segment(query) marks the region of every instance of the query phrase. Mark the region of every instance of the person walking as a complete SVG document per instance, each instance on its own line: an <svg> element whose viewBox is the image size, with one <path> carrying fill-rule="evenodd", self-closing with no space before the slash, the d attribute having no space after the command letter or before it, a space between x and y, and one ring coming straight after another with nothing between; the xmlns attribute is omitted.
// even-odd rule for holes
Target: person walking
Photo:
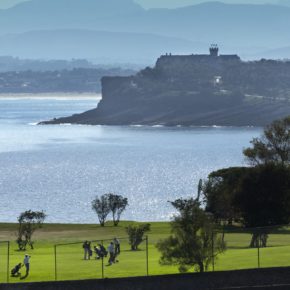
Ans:
<svg viewBox="0 0 290 290"><path fill-rule="evenodd" d="M23 263L26 269L26 273L25 276L26 278L29 274L30 268L30 257L27 253L24 258L24 259Z"/></svg>
<svg viewBox="0 0 290 290"><path fill-rule="evenodd" d="M114 263L115 257L115 249L114 244L112 241L108 247L109 257L109 259L108 264L111 265L112 265L113 261Z"/></svg>
<svg viewBox="0 0 290 290"><path fill-rule="evenodd" d="M116 236L113 241L115 246L115 252L116 256L120 254L120 242L118 238L117 240Z"/></svg>
<svg viewBox="0 0 290 290"><path fill-rule="evenodd" d="M117 240L116 236L113 241L114 242L115 250L114 260L115 262L119 262L119 260L117 260L117 257L120 253L120 242L118 238Z"/></svg>

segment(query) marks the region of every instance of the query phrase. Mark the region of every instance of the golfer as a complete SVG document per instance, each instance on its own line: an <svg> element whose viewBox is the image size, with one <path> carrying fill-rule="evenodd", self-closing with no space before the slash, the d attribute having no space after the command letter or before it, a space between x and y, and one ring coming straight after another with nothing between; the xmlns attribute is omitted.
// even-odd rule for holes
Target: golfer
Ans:
<svg viewBox="0 0 290 290"><path fill-rule="evenodd" d="M30 266L30 257L27 253L24 258L24 259L23 263L26 269L26 276L30 275L29 274Z"/></svg>

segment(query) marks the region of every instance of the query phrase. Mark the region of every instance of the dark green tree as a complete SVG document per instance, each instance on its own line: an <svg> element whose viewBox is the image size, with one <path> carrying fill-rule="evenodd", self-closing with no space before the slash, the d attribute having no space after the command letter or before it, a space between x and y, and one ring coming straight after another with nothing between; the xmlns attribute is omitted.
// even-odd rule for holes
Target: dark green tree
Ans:
<svg viewBox="0 0 290 290"><path fill-rule="evenodd" d="M234 202L236 207L239 207L242 220L245 226L250 228L275 226L287 224L290 222L290 167L280 164L269 163L267 164L248 169L243 177L237 186ZM261 246L265 247L267 243L268 232L267 227L265 230L259 229L253 231L252 239L250 245L252 247L256 247L259 242L259 238L262 242Z"/></svg>
<svg viewBox="0 0 290 290"><path fill-rule="evenodd" d="M197 187L197 196L196 201L199 202L200 200L201 195L203 191L203 183L202 179L200 179Z"/></svg>
<svg viewBox="0 0 290 290"><path fill-rule="evenodd" d="M239 207L234 204L234 198L237 186L241 178L245 173L249 169L244 167L234 167L232 168L222 169L212 172L204 183L202 191L204 197L204 201L206 205L206 211L212 213L216 222L226 224L231 224L235 220L240 220Z"/></svg>
<svg viewBox="0 0 290 290"><path fill-rule="evenodd" d="M110 210L112 213L114 226L117 226L119 223L121 215L128 205L128 199L123 197L120 195L109 193L108 195L107 193L109 204Z"/></svg>
<svg viewBox="0 0 290 290"><path fill-rule="evenodd" d="M281 166L289 166L290 162L290 116L283 119L275 121L264 129L264 133L261 138L254 138L251 142L253 146L244 150L244 154L248 159L251 164L256 166L251 174L252 178L249 176L251 169L242 182L239 190L238 201L243 201L240 206L243 212L244 223L249 226L265 226L275 224L283 224L287 219L286 217L282 218L281 215L284 215L287 211L286 207L290 205L287 202L280 205L282 210L280 214L274 209L270 211L269 204L272 201L277 207L282 201L280 196L288 195L282 187L285 186L285 181L280 184L276 183L277 179L277 171L284 170ZM268 235L268 231L260 229L253 232L250 246L253 247L261 246L266 247ZM254 196L252 197L253 203L245 202L244 198L248 195L250 191ZM256 208L260 214L253 214L253 208ZM251 187L247 194L245 191L247 187ZM259 168L258 165L266 165ZM268 180L264 179L267 175ZM268 165L273 163L274 166Z"/></svg>
<svg viewBox="0 0 290 290"><path fill-rule="evenodd" d="M179 213L171 223L171 227L172 235L168 238L158 242L157 247L161 254L160 264L165 265L178 265L180 272L185 272L194 267L198 272L204 272L216 257L226 249L225 244L215 231L215 226L212 217L208 214L200 207L200 203L193 199L186 200L180 199L172 203Z"/></svg>
<svg viewBox="0 0 290 290"><path fill-rule="evenodd" d="M18 233L16 242L17 242L19 250L26 250L26 246L29 245L31 249L35 248L33 246L34 242L32 240L32 236L37 229L41 228L46 217L45 213L42 211L37 211L27 210L29 211L22 212L18 218Z"/></svg>
<svg viewBox="0 0 290 290"><path fill-rule="evenodd" d="M111 211L109 199L109 196L106 194L99 197L101 198L97 197L92 201L92 208L96 213L97 215L101 226L104 227L108 215Z"/></svg>
<svg viewBox="0 0 290 290"><path fill-rule="evenodd" d="M142 243L144 234L149 231L150 231L150 224L146 223L148 224L130 224L127 228L126 226L126 231L129 237L129 243L131 246L131 250L134 251L138 250L138 246Z"/></svg>
<svg viewBox="0 0 290 290"><path fill-rule="evenodd" d="M260 228L252 231L251 247L266 246L269 231L261 227L265 227L284 224L288 222L290 205L288 201L289 180L290 136L290 116L281 120L275 121L264 129L264 133L262 137L253 139L252 143L254 147L245 149L244 153L253 167L235 168L222 169L210 174L208 181L204 184L203 193L205 197L206 210L212 213L216 220L233 219L238 220L247 227L256 228Z"/></svg>
<svg viewBox="0 0 290 290"><path fill-rule="evenodd" d="M264 164L271 162L277 163L288 164L290 163L290 116L283 119L275 121L264 129L264 133L261 138L254 138L251 142L253 146L244 150L244 154L253 165Z"/></svg>

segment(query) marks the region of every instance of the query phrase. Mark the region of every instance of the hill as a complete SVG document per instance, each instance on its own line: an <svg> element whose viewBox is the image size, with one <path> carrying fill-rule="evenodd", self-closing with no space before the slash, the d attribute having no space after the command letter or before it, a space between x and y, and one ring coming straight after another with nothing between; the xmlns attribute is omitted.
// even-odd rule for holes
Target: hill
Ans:
<svg viewBox="0 0 290 290"><path fill-rule="evenodd" d="M201 43L193 42L175 37L167 37L154 34L142 33L110 32L78 29L60 29L56 30L34 31L18 34L0 35L0 55L15 55L23 58L36 59L47 59L48 57L54 59L70 59L74 58L89 59L93 59L101 63L117 63L121 61L130 63L150 63L162 53L164 53L166 47L170 47L172 52L182 52L191 50L194 46L198 52L202 50L207 46Z"/></svg>
<svg viewBox="0 0 290 290"><path fill-rule="evenodd" d="M87 35L95 31L130 33L134 33L136 40L133 44L138 44L138 40L146 35L151 34L179 39L179 47L174 46L171 42L163 41L163 45L159 46L162 50L183 53L188 46L181 47L182 43L221 43L225 51L235 50L240 54L251 54L276 48L289 46L290 40L288 29L290 25L290 7L279 5L226 4L218 2L211 2L174 9L150 9L146 10L132 0L85 0L31 0L17 5L9 9L0 9L0 33L4 38L0 39L2 44L7 42L6 48L1 50L0 54L8 53L11 48L11 55L21 57L27 56L27 50L33 50L35 44L42 42L48 31L61 34L65 30L70 31L67 42L79 47L80 54L84 55L89 51L89 56L96 46L90 47L94 36L84 38L82 42L77 42L79 31ZM49 43L53 46L52 53L40 45L39 49L43 49L42 57L51 58L55 55L54 50L58 48L58 55L64 54L66 45L55 38ZM124 53L128 50L125 59L129 59L132 48L132 43L117 37ZM105 57L110 57L112 43L105 38L97 38L101 44L109 50ZM13 49L13 43L24 46L24 51ZM33 36L33 40L30 46L27 40ZM98 57L98 51L95 50L95 57ZM75 39L70 33L76 34ZM191 52L196 47L192 45ZM156 56L150 55L151 60ZM145 45L141 48L146 50ZM73 55L74 58L80 55Z"/></svg>
<svg viewBox="0 0 290 290"><path fill-rule="evenodd" d="M41 30L46 29L50 30L55 29L76 29L90 29L94 28L97 29L99 25L107 23L117 18L123 18L140 13L144 11L141 7L132 0L98 0L100 1L92 0L33 0L21 3L11 8L0 10L0 34L25 32L37 29Z"/></svg>
<svg viewBox="0 0 290 290"><path fill-rule="evenodd" d="M218 48L212 46L210 55L163 55L158 59L154 68L147 68L141 71L134 76L124 77L103 77L102 82L102 99L97 108L79 115L75 115L46 122L43 124L75 123L80 124L130 125L158 125L175 126L179 125L188 126L211 126L215 125L236 126L263 126L278 118L284 117L290 114L290 62L266 60L251 62L244 62L236 55L217 55Z"/></svg>
<svg viewBox="0 0 290 290"><path fill-rule="evenodd" d="M290 59L290 46L286 46L288 47L284 47L268 50L263 52L262 54L264 58L271 59L275 58L284 59ZM257 58L257 55L256 56Z"/></svg>

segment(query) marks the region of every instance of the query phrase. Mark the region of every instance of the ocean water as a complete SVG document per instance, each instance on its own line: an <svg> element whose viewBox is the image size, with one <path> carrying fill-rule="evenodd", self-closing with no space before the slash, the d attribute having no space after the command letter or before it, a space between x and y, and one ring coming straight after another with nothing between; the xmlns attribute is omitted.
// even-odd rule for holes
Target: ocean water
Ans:
<svg viewBox="0 0 290 290"><path fill-rule="evenodd" d="M262 134L262 128L211 127L174 128L138 126L88 126L70 125L36 126L39 121L72 114L96 107L100 97L41 97L26 97L0 98L0 222L16 222L19 214L28 209L46 211L48 222L77 223L97 223L97 216L91 209L91 202L95 196L111 192L125 196L129 199L129 206L121 218L128 220L149 221L169 220L173 213L173 209L168 202L177 198L195 196L199 178L205 179L211 171L227 167L245 165L246 163L242 153L242 149L250 145L249 140Z"/></svg>

